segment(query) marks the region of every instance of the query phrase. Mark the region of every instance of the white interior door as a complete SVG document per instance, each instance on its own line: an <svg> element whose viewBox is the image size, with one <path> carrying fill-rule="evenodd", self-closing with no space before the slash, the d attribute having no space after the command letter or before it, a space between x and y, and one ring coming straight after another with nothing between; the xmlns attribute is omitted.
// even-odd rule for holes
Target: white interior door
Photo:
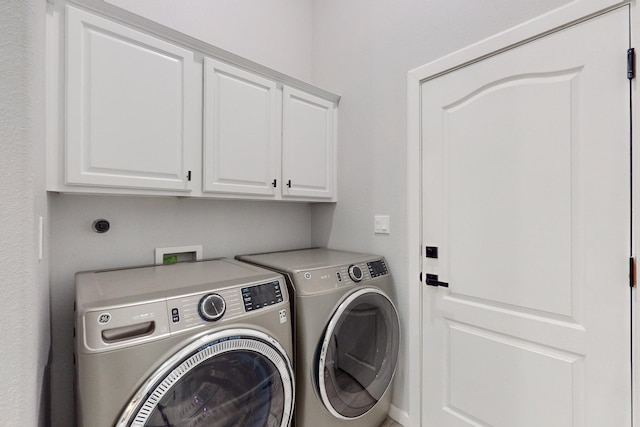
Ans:
<svg viewBox="0 0 640 427"><path fill-rule="evenodd" d="M629 42L629 9L624 7L444 74L422 84L423 244L438 248L437 257L423 257L423 273L437 275L423 290L423 366L422 427L489 426L512 427L631 426L630 307L628 280L630 190L629 185L629 91L626 76L626 52Z"/></svg>

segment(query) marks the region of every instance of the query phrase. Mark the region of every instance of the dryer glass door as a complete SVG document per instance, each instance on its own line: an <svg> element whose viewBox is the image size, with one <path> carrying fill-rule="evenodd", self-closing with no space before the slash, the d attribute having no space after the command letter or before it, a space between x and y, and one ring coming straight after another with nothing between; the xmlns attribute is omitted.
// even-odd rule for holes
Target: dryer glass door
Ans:
<svg viewBox="0 0 640 427"><path fill-rule="evenodd" d="M138 406L125 412L118 426L163 427L204 427L223 426L227 427L268 426L281 427L288 426L293 408L293 377L290 363L286 355L274 340L253 331L246 331L241 335L234 335L238 330L229 330L223 338L218 335L205 337L174 356L138 392L131 403L139 402Z"/></svg>
<svg viewBox="0 0 640 427"><path fill-rule="evenodd" d="M388 297L381 291L371 288L364 288L350 295L339 307L327 327L318 358L318 384L323 402L329 411L336 417L346 419L359 417L367 412L380 400L392 381L396 366L399 344L399 323L396 309Z"/></svg>

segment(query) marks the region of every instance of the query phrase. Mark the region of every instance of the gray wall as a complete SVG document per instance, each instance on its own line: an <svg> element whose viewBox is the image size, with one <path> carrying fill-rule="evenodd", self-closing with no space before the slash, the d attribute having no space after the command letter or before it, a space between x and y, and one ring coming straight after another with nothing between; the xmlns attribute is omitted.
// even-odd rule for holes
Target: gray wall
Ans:
<svg viewBox="0 0 640 427"><path fill-rule="evenodd" d="M107 2L209 43L296 78L306 81L311 80L312 0L253 0L231 1L191 0L186 1L164 0L104 0Z"/></svg>
<svg viewBox="0 0 640 427"><path fill-rule="evenodd" d="M47 259L39 260L39 217L46 218L47 212L44 185L44 72L44 28L45 2L36 0L2 2L0 18L0 302L0 342L2 346L0 353L0 426L32 426L44 424L46 415L46 376L44 371L49 353L49 289L47 279Z"/></svg>

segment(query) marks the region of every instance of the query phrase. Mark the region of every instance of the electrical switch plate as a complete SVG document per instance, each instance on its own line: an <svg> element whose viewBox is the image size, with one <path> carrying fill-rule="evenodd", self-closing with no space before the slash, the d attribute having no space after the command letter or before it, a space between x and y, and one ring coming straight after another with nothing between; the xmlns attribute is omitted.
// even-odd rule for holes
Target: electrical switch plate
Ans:
<svg viewBox="0 0 640 427"><path fill-rule="evenodd" d="M375 234L390 234L390 217L387 215L375 215L374 218L374 230Z"/></svg>

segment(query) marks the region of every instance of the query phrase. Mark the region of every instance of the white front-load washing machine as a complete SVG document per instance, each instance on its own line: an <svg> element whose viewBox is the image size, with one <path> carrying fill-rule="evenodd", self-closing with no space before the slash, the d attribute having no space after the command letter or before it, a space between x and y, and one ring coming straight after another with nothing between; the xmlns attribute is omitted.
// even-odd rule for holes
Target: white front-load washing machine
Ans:
<svg viewBox="0 0 640 427"><path fill-rule="evenodd" d="M287 289L283 276L268 270L226 258L198 262L105 271L84 272L76 274L76 375L77 423L79 427L205 427L285 427L290 425L294 406L295 384L291 361L292 353L291 314Z"/></svg>
<svg viewBox="0 0 640 427"><path fill-rule="evenodd" d="M295 416L296 427L377 427L386 419L390 404L390 387L396 368L399 346L399 327L398 314L390 296L393 292L393 280L383 257L321 248L238 256L237 259L256 265L262 266L284 274L292 291L293 308L295 321L294 346L297 389Z"/></svg>

